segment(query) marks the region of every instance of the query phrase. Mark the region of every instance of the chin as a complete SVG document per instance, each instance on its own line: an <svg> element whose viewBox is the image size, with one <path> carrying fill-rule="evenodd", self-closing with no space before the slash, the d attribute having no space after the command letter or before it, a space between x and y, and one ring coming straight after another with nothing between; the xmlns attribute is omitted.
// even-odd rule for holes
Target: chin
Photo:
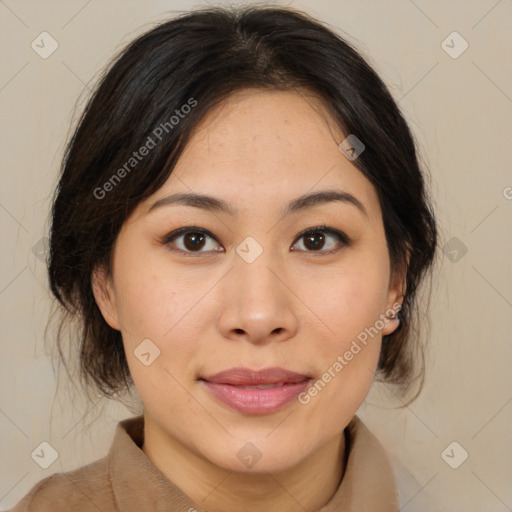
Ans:
<svg viewBox="0 0 512 512"><path fill-rule="evenodd" d="M225 446L213 443L209 446L215 446L221 448L211 453L207 453L203 452L203 456L209 459L211 463L228 471L245 474L254 474L277 473L286 471L294 467L302 462L303 458L296 448L297 444L292 442L290 446L286 446L281 442L274 443L262 440L260 443L256 438L254 442L248 440L240 441L232 440Z"/></svg>

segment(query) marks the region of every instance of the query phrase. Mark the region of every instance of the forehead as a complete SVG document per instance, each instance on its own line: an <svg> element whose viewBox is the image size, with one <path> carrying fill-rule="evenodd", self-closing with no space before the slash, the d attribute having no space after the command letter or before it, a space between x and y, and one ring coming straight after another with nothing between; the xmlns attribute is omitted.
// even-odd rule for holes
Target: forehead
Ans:
<svg viewBox="0 0 512 512"><path fill-rule="evenodd" d="M319 100L312 96L290 91L278 91L244 90L232 95L210 112L197 128L185 151L179 166L179 170L186 169L189 177L203 170L186 164L198 158L209 162L207 166L220 172L232 173L237 170L250 169L251 172L237 172L244 178L263 176L270 178L278 168L282 170L275 178L285 178L295 171L296 176L315 160L317 169L335 157L339 157L335 141L341 137L341 132L323 111L323 107Z"/></svg>
<svg viewBox="0 0 512 512"><path fill-rule="evenodd" d="M233 94L210 112L196 128L168 180L152 197L150 202L171 193L194 193L209 194L221 198L238 210L252 203L266 209L271 204L280 207L294 198L316 190L335 189L351 193L363 203L371 216L378 214L378 196L372 184L343 154L338 147L345 136L326 111L321 101L312 95L294 91L277 91L245 90Z"/></svg>

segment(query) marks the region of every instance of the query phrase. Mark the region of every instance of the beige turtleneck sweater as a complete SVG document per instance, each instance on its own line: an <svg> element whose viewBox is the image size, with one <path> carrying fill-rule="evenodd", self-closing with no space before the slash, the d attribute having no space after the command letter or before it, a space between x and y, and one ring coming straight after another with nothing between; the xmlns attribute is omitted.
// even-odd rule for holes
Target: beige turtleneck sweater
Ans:
<svg viewBox="0 0 512 512"><path fill-rule="evenodd" d="M196 504L155 466L142 450L144 431L143 415L119 421L109 453L103 458L74 470L49 476L35 484L17 505L8 512L75 512L90 511L113 512L207 512ZM326 504L314 512L399 512L397 489L392 467L379 441L355 415L345 430L347 442L348 456L342 480L336 492Z"/></svg>

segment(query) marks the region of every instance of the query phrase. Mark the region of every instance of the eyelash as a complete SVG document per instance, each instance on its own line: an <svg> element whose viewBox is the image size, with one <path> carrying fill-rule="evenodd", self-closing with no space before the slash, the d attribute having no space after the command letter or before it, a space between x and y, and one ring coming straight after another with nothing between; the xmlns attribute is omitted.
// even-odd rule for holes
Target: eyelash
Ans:
<svg viewBox="0 0 512 512"><path fill-rule="evenodd" d="M294 245L301 239L309 235L320 233L336 236L341 246L334 249L313 251L314 250L299 250L299 252L306 252L314 254L332 254L339 251L343 247L350 245L351 241L349 237L344 233L338 230L324 225L309 228L298 235L293 245ZM204 253L210 253L211 251L187 251L180 249L172 248L168 245L179 237L191 233L205 235L217 241L214 235L207 230L194 226L187 226L174 231L166 235L160 242L162 244L166 246L169 251L181 253L186 256L190 256L194 257ZM214 252L220 252L222 251L212 251Z"/></svg>

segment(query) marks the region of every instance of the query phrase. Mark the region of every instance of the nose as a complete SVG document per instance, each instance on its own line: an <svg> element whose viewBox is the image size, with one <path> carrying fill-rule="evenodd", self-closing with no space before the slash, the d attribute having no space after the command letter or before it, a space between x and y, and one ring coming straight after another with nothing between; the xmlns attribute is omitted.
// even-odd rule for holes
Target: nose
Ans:
<svg viewBox="0 0 512 512"><path fill-rule="evenodd" d="M295 336L298 326L298 318L296 309L300 302L295 296L288 282L285 266L276 261L275 257L264 251L254 262L248 263L238 256L234 260L234 267L222 281L220 290L221 302L221 312L218 318L220 332L226 339L239 340L245 340L254 344L264 344L289 339Z"/></svg>

